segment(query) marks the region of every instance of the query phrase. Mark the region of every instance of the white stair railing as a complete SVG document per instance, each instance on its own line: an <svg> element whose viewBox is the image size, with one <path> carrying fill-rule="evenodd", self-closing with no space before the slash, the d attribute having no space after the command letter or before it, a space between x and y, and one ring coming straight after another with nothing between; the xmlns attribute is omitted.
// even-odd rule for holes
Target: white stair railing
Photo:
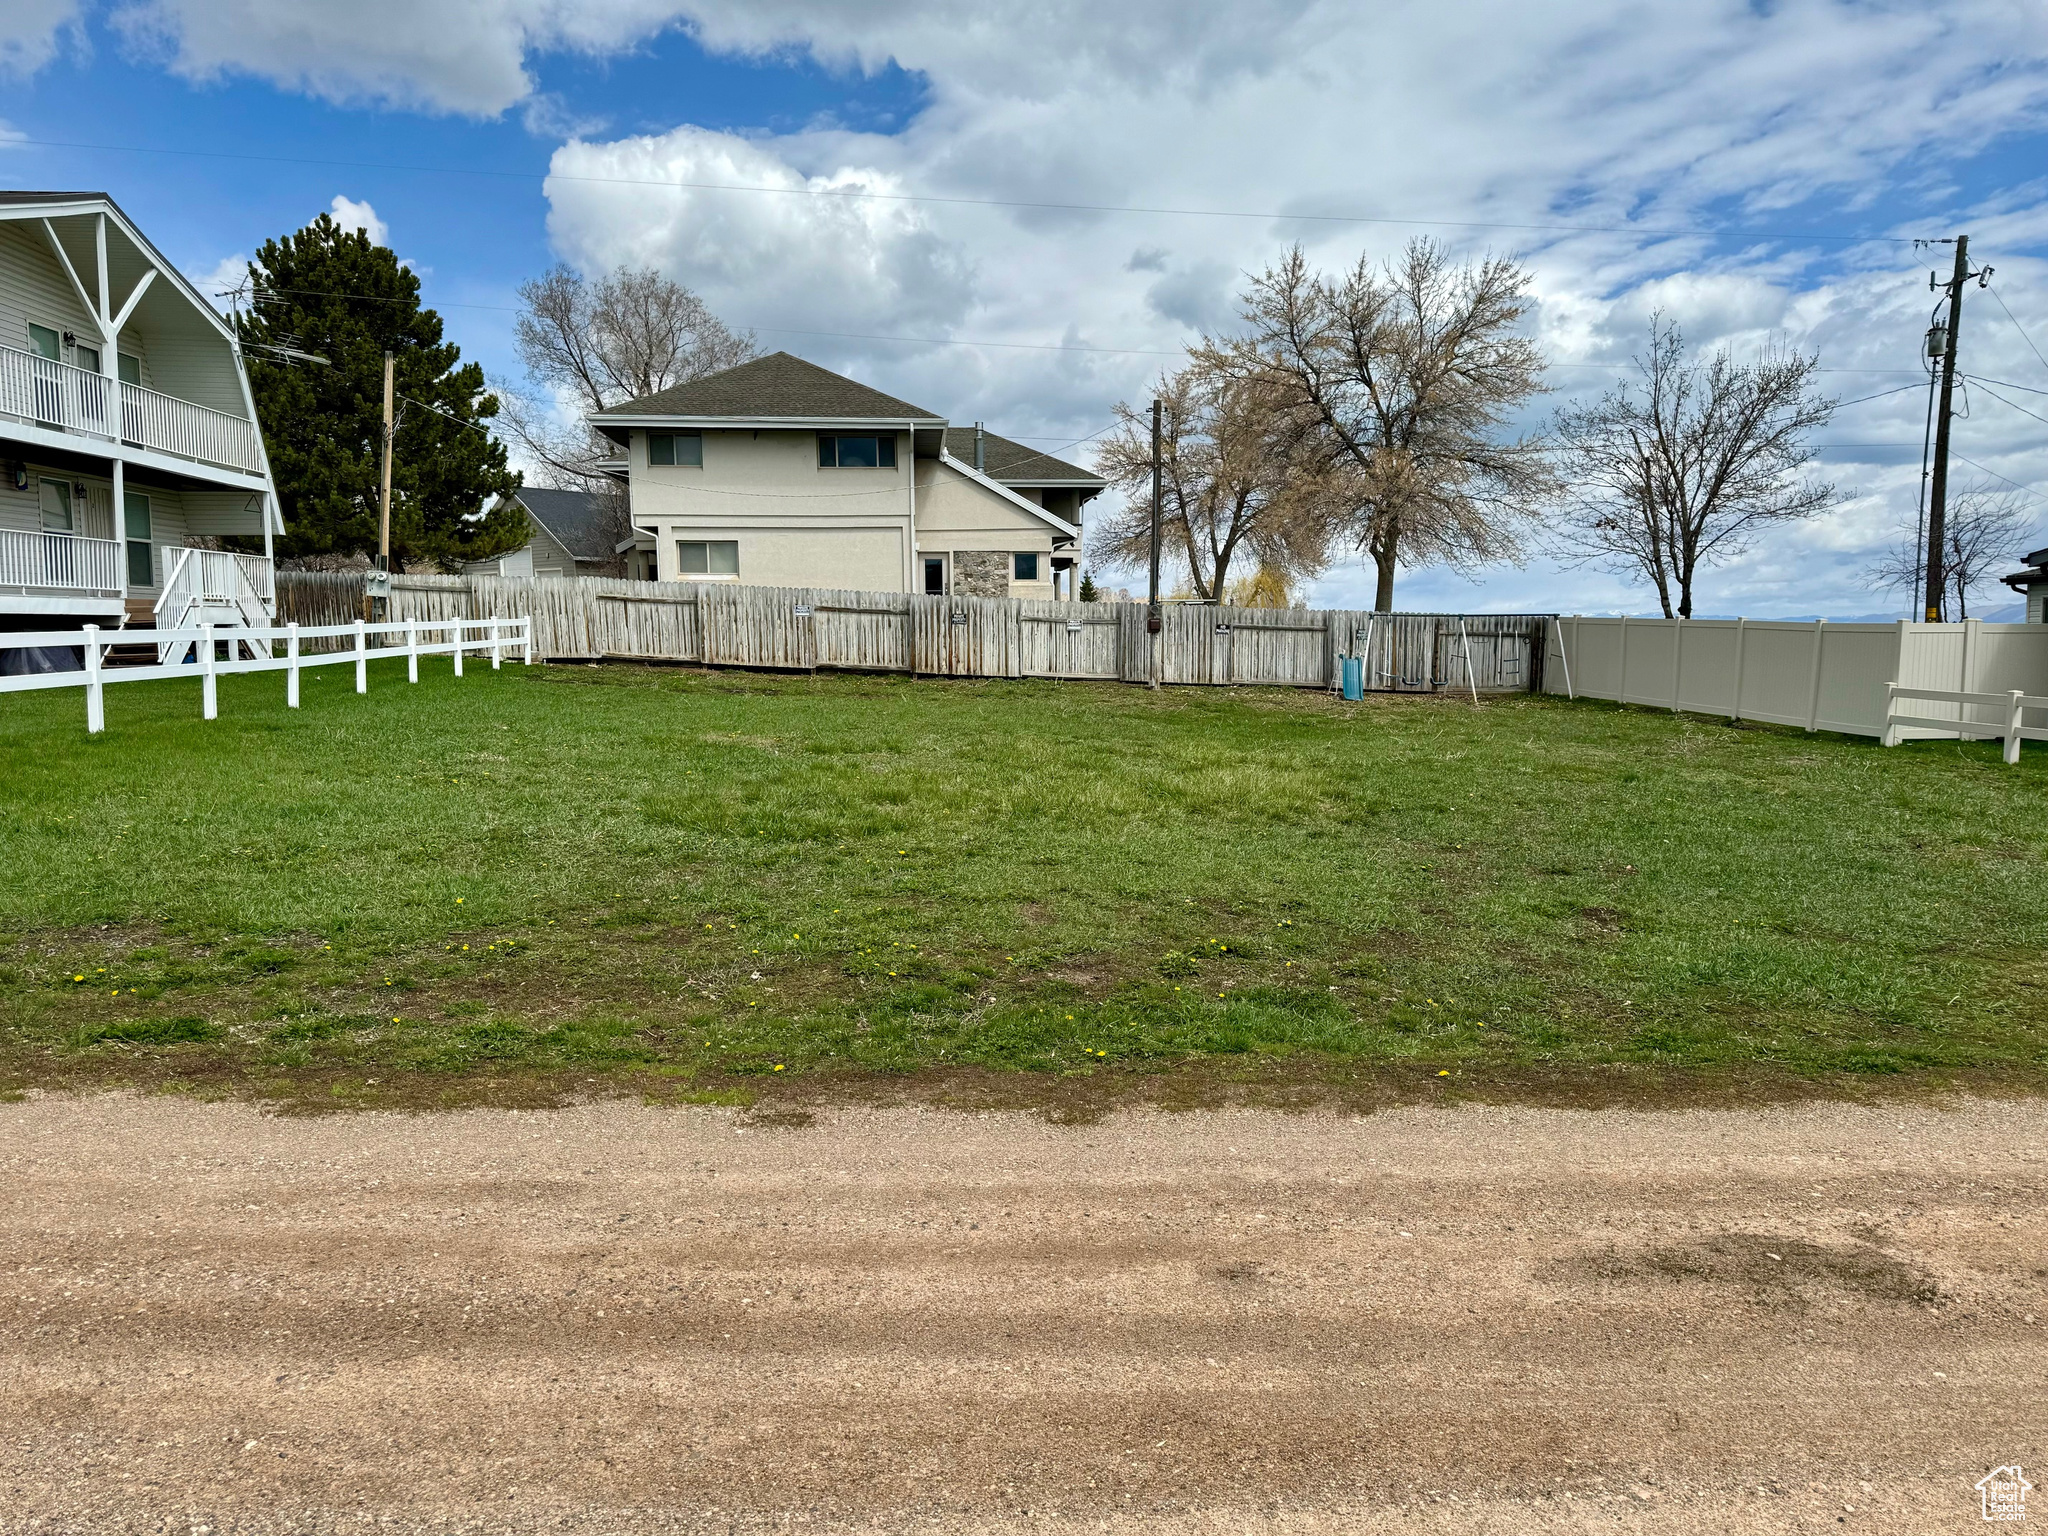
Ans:
<svg viewBox="0 0 2048 1536"><path fill-rule="evenodd" d="M161 591L154 608L158 630L187 630L199 623L260 628L270 625L274 609L274 571L270 561L260 556L239 555L233 552L176 547L166 549L167 568ZM159 644L159 662L168 661L169 642Z"/></svg>

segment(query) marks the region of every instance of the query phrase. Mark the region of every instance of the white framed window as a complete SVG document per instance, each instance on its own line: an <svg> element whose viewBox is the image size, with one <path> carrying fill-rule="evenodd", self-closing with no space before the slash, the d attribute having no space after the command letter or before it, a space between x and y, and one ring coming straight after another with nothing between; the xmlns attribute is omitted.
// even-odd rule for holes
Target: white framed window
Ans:
<svg viewBox="0 0 2048 1536"><path fill-rule="evenodd" d="M56 329L30 321L27 325L31 352L37 356L53 361L62 361L62 333Z"/></svg>
<svg viewBox="0 0 2048 1536"><path fill-rule="evenodd" d="M684 579L736 579L740 571L737 541L704 541L678 540L677 545L679 572Z"/></svg>
<svg viewBox="0 0 2048 1536"><path fill-rule="evenodd" d="M130 586L144 588L154 587L151 502L147 494L124 490L124 527L128 581Z"/></svg>

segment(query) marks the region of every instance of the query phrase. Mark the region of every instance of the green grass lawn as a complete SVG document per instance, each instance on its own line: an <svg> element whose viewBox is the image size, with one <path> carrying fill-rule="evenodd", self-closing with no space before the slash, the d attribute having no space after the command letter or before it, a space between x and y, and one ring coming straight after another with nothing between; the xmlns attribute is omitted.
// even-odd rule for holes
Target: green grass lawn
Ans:
<svg viewBox="0 0 2048 1536"><path fill-rule="evenodd" d="M88 739L75 691L0 699L0 1085L174 1084L309 1103L521 1101L599 1090L729 1100L905 1081L908 1092L1223 1091L1233 1084L1333 1092L1512 1094L1558 1085L1834 1093L1849 1084L2048 1084L2048 880L2042 839L2048 752L2003 768L1994 743L1901 748L1553 699L1333 701L1324 694L571 667L433 674L416 688L381 662L359 698L344 667L309 675L304 710L287 712L278 676L225 679L219 721L199 721L196 681L110 688L107 733Z"/></svg>

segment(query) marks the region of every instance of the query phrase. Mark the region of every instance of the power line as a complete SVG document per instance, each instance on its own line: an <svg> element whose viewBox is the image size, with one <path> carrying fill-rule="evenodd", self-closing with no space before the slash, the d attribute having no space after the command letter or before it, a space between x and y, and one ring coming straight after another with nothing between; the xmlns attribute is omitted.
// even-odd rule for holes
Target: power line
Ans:
<svg viewBox="0 0 2048 1536"><path fill-rule="evenodd" d="M1415 226L1545 233L1620 234L1656 237L1911 244L1912 237L1814 232L1496 221L1081 203L878 192L852 188L785 187L756 184L695 182L678 179L578 175L554 172L511 171L469 166L438 166L97 143L16 138L9 144L95 152L188 157L244 162L532 181L549 181L838 199L1028 210L1392 226Z"/></svg>
<svg viewBox="0 0 2048 1536"><path fill-rule="evenodd" d="M2041 416L2004 398L1986 385L1982 379L1973 379L1990 397L2031 418L2048 426L2048 417Z"/></svg>
<svg viewBox="0 0 2048 1536"><path fill-rule="evenodd" d="M2048 498L2041 495L2030 488L1995 472L1959 453L1953 453L1955 458L2004 483L2038 500L2048 502Z"/></svg>
<svg viewBox="0 0 2048 1536"><path fill-rule="evenodd" d="M2002 295L1987 282L1983 286L1999 304L2002 310L2045 368L2048 368L2048 357L2044 357L2027 332L2003 301Z"/></svg>

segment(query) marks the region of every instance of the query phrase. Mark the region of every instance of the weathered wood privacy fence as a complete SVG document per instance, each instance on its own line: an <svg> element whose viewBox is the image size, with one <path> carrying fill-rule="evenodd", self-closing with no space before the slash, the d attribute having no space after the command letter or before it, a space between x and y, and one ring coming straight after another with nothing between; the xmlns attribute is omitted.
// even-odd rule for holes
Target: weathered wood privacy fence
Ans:
<svg viewBox="0 0 2048 1536"><path fill-rule="evenodd" d="M2029 701L2048 694L2048 625L1806 622L1565 617L1550 621L1543 686L1552 692L1881 738L1888 744L1917 737L2006 736L2009 727L2021 727L2030 738L2048 721L2048 710L2011 704L2015 691Z"/></svg>
<svg viewBox="0 0 2048 1536"><path fill-rule="evenodd" d="M767 668L875 670L938 676L1118 680L1175 684L1256 684L1323 688L1338 686L1340 657L1364 657L1368 687L1385 690L1497 692L1540 688L1546 616L1376 614L1365 611L1168 605L1156 645L1146 631L1143 604L1075 603L596 578L395 577L388 602L391 619L531 615L536 656L551 659L637 659ZM332 623L361 614L361 576L283 572L278 577L282 612L307 622Z"/></svg>

